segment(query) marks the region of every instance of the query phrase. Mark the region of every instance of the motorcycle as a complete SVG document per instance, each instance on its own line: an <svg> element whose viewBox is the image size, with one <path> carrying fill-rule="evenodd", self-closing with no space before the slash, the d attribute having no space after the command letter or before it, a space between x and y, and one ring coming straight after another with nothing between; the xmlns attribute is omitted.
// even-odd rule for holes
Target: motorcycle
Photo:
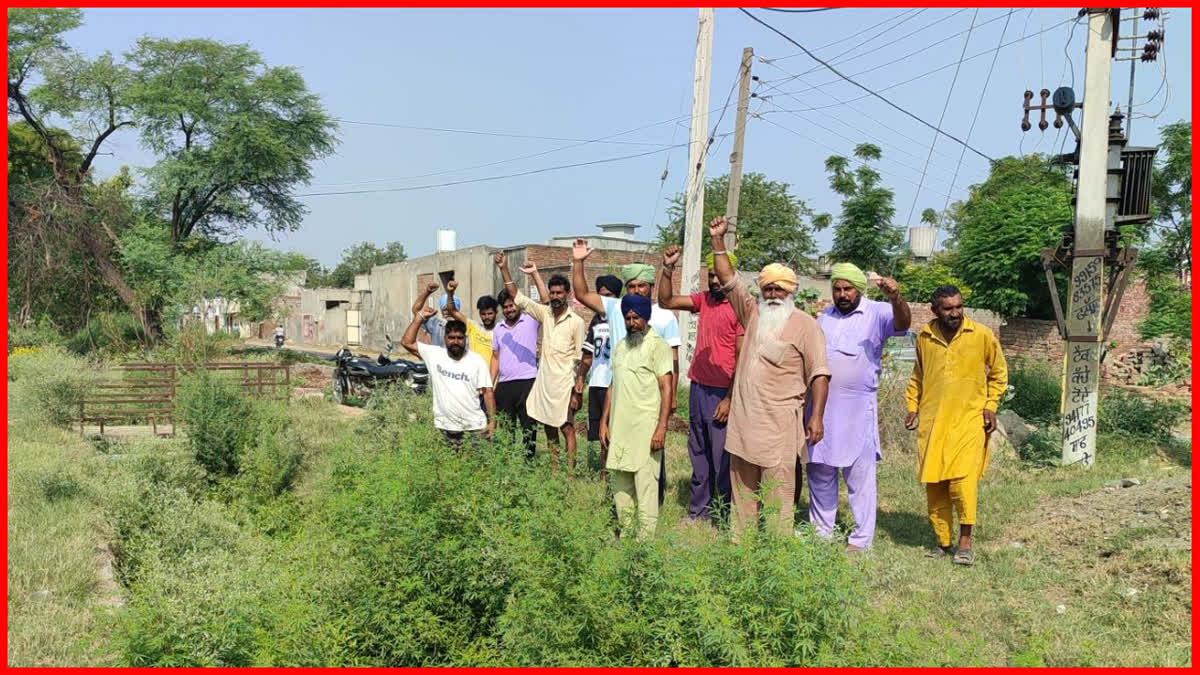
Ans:
<svg viewBox="0 0 1200 675"><path fill-rule="evenodd" d="M424 363L398 359L393 360L390 355L395 347L390 335L386 335L386 348L373 363L367 356L354 355L348 348L341 348L333 357L336 363L333 375L332 392L334 401L343 405L347 397L352 395L365 400L376 387L387 385L403 385L416 394L423 393L428 386L428 372Z"/></svg>
<svg viewBox="0 0 1200 675"><path fill-rule="evenodd" d="M278 334L274 336L275 345L277 349L281 349L284 344L284 336Z"/></svg>

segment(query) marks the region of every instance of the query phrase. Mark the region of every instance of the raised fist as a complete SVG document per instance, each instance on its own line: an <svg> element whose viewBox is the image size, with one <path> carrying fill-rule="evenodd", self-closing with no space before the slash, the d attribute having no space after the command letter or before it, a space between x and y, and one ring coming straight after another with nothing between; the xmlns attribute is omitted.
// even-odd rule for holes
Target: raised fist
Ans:
<svg viewBox="0 0 1200 675"><path fill-rule="evenodd" d="M439 284L435 282L432 282L426 285L426 294L431 294L437 291L439 287Z"/></svg>
<svg viewBox="0 0 1200 675"><path fill-rule="evenodd" d="M710 235L714 237L723 236L727 233L729 223L727 218L723 216L719 216L712 220L709 227Z"/></svg>
<svg viewBox="0 0 1200 675"><path fill-rule="evenodd" d="M676 265L681 257L682 251L681 247L677 245L671 245L664 250L663 259L663 266L668 267L672 267Z"/></svg>
<svg viewBox="0 0 1200 675"><path fill-rule="evenodd" d="M538 267L533 261L527 261L520 266L520 271L527 275L532 275L538 272Z"/></svg>
<svg viewBox="0 0 1200 675"><path fill-rule="evenodd" d="M458 286L458 282L455 280L450 280L447 284L446 288L448 293L454 293Z"/></svg>
<svg viewBox="0 0 1200 675"><path fill-rule="evenodd" d="M494 262L497 267L503 267L507 264L507 259L506 254L502 251L497 251L493 257Z"/></svg>

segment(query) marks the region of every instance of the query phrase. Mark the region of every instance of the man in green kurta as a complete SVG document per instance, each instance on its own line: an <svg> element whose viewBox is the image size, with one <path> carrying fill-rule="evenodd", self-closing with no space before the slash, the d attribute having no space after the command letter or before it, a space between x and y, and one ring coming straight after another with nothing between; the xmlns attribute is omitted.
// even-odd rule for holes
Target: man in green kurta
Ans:
<svg viewBox="0 0 1200 675"><path fill-rule="evenodd" d="M621 300L621 309L627 334L615 347L612 359L613 380L608 392L600 428L600 440L607 448L606 468L610 473L619 521L627 525L636 509L640 526L637 536L644 538L654 535L658 516L658 487L671 395L673 364L671 349L655 331L647 330L652 310L649 298L630 293Z"/></svg>

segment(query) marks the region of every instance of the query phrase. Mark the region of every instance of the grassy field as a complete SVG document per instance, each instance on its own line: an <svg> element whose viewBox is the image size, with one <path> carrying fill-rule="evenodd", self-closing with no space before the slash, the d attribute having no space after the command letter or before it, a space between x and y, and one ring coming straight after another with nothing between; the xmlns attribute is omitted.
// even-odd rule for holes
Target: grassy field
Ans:
<svg viewBox="0 0 1200 675"><path fill-rule="evenodd" d="M907 439L889 424L879 479L878 533L873 551L852 557L807 536L769 554L730 544L722 531L683 526L690 470L683 433L668 435L668 489L656 543L596 540L606 529L605 491L593 471L552 477L544 465L502 467L495 481L523 486L532 496L511 511L534 522L508 522L506 502L440 502L433 479L410 472L480 471L469 476L439 475L459 495L498 470L439 455L419 398L351 417L325 401L310 399L273 409L272 429L299 451L298 469L280 480L281 446L260 443L244 455L238 475L213 480L196 465L187 438L99 443L47 424L29 378L17 378L9 387L9 654L9 666L180 665L356 665L398 663L549 664L543 643L569 645L578 638L559 636L575 615L557 616L563 598L574 598L596 617L618 605L660 613L645 629L664 653L637 653L629 662L760 664L789 647L770 643L774 634L814 643L778 661L840 665L995 666L1185 666L1191 664L1190 450L1135 437L1103 433L1093 469L1033 468L1010 452L995 454L981 490L976 566L964 569L922 555L932 541ZM640 581L638 598L576 580L575 561L627 580L630 560L661 573ZM621 663L621 642L557 648L563 663ZM790 627L775 627L768 611L774 591L803 599ZM463 597L464 616L449 615L419 594L433 585ZM674 559L709 565L731 593L672 565ZM677 604L680 616L706 624L707 638L694 640L670 618ZM457 628L487 622L479 640L454 648ZM545 582L521 566L544 559L555 578ZM413 565L414 574L389 576L378 567ZM735 646L710 653L695 645L707 640ZM423 653L400 653L396 644L425 644ZM1141 483L1125 489L1106 485L1128 477ZM722 570L721 557L735 559L741 570ZM482 537L487 545L464 551L461 544ZM687 588L709 595L693 606ZM849 529L844 490L839 517ZM809 585L777 590L788 579ZM741 639L739 631L767 637Z"/></svg>

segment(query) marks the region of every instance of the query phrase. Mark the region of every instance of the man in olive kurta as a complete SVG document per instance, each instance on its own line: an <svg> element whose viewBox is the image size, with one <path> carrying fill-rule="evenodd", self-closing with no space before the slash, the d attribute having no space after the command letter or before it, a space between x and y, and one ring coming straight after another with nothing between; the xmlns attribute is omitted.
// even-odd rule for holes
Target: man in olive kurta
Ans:
<svg viewBox="0 0 1200 675"><path fill-rule="evenodd" d="M618 516L623 523L627 523L636 507L640 525L638 538L652 537L656 527L659 507L657 496L673 379L673 362L671 350L657 332L648 328L652 310L650 299L631 293L620 301L627 333L615 347L612 360L613 380L607 394L605 408L600 427L600 440L607 448L606 469L610 472Z"/></svg>
<svg viewBox="0 0 1200 675"><path fill-rule="evenodd" d="M953 552L953 563L973 565L972 528L976 521L977 485L986 468L988 436L996 427L996 410L1001 396L1007 387L1007 366L998 341L988 328L963 316L963 304L960 292L954 286L943 286L934 292L931 305L936 318L921 329L916 346L917 359L907 389L905 427L918 430L918 478L926 487L929 517L939 545L928 553L932 557L942 557ZM959 513L960 531L957 552L950 547L953 510Z"/></svg>

